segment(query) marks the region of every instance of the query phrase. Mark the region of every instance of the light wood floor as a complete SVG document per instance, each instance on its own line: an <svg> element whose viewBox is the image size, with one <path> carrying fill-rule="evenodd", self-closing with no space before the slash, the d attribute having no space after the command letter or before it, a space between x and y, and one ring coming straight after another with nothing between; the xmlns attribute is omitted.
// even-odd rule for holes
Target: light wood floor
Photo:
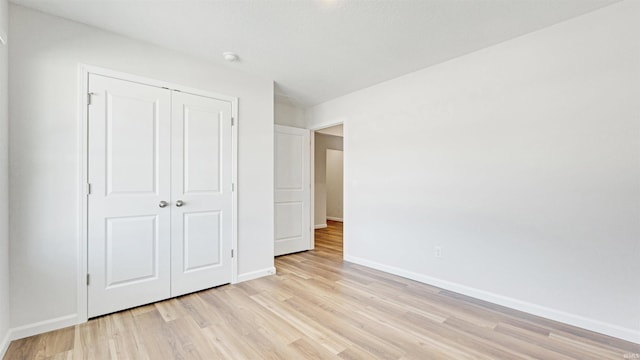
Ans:
<svg viewBox="0 0 640 360"><path fill-rule="evenodd" d="M328 229L316 230L316 250L276 258L277 275L235 285L229 285L94 319L84 324L16 341L11 344L5 359L324 359L600 359L618 359L633 358L640 353L640 346L493 305L412 281L342 261L342 223L330 222Z"/></svg>

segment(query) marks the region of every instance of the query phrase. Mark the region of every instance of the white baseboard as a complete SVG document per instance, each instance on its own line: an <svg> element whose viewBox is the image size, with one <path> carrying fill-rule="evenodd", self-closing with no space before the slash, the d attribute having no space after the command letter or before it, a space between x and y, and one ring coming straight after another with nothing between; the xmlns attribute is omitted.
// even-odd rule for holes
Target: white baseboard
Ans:
<svg viewBox="0 0 640 360"><path fill-rule="evenodd" d="M325 218L328 220L340 222L343 222L343 218L334 217L330 217L328 216Z"/></svg>
<svg viewBox="0 0 640 360"><path fill-rule="evenodd" d="M11 341L10 338L11 331L8 328L7 332L4 337L0 342L0 359L3 359L9 346Z"/></svg>
<svg viewBox="0 0 640 360"><path fill-rule="evenodd" d="M9 333L9 337L11 340L15 340L56 330L75 325L79 323L77 314L72 314L32 324L29 324L10 329Z"/></svg>
<svg viewBox="0 0 640 360"><path fill-rule="evenodd" d="M238 275L238 283L255 279L267 276L273 275L277 272L276 271L275 267L272 267L264 269L243 274Z"/></svg>
<svg viewBox="0 0 640 360"><path fill-rule="evenodd" d="M314 225L314 228L317 229L327 228L327 224L318 224Z"/></svg>
<svg viewBox="0 0 640 360"><path fill-rule="evenodd" d="M467 286L435 278L421 274L398 268L356 257L345 255L344 260L350 262L368 267L389 273L461 294L545 318L561 322L570 325L621 339L640 344L640 331L611 324L577 315L527 302Z"/></svg>

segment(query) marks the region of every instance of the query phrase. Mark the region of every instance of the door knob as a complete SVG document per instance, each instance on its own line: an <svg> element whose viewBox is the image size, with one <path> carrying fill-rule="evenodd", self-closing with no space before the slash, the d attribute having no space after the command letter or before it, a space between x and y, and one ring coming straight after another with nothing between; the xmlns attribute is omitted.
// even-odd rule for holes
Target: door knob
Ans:
<svg viewBox="0 0 640 360"><path fill-rule="evenodd" d="M178 207L182 207L184 204L185 203L181 200L177 200L176 202L176 206Z"/></svg>
<svg viewBox="0 0 640 360"><path fill-rule="evenodd" d="M163 208L167 206L168 204L168 202L164 201L160 201L159 206L161 208Z"/></svg>

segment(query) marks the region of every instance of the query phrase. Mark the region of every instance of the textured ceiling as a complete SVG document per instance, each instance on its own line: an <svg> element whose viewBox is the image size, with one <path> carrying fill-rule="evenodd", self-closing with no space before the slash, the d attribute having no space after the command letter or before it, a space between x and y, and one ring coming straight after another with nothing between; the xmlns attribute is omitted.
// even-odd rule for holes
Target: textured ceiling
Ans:
<svg viewBox="0 0 640 360"><path fill-rule="evenodd" d="M113 32L207 59L215 63L274 80L278 99L299 106L311 106L354 91L551 25L612 3L617 0L207 0L164 1L160 0L13 0L18 4L91 25ZM241 62L225 63L221 55L225 50L240 54Z"/></svg>

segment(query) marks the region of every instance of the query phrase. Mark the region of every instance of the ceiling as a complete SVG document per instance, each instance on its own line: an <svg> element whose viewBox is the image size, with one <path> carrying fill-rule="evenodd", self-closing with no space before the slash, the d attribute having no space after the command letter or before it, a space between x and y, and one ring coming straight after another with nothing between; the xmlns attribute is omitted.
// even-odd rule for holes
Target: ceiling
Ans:
<svg viewBox="0 0 640 360"><path fill-rule="evenodd" d="M314 105L340 96L557 23L612 3L618 0L178 0L12 0L15 3L209 60L219 65L235 68L276 82L276 96L279 101L302 107ZM225 62L221 54L226 51L238 53L242 61L235 63Z"/></svg>
<svg viewBox="0 0 640 360"><path fill-rule="evenodd" d="M326 128L321 129L314 131L317 133L341 137L343 137L343 125L342 124L338 125L337 125Z"/></svg>

